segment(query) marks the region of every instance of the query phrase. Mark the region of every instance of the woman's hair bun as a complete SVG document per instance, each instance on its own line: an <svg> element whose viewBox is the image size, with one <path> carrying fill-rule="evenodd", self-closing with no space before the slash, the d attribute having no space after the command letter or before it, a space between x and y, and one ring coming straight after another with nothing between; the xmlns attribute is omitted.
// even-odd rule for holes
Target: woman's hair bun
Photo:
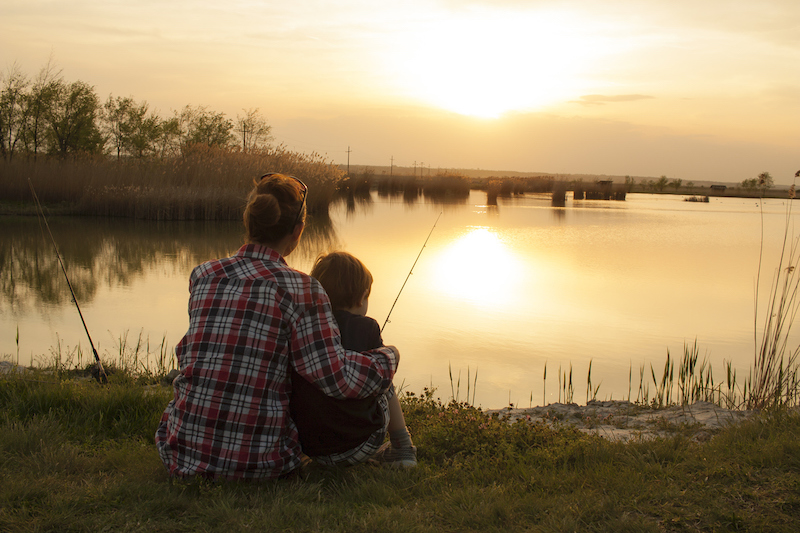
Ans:
<svg viewBox="0 0 800 533"><path fill-rule="evenodd" d="M250 218L254 218L258 220L260 225L267 227L275 226L280 221L281 211L280 203L274 195L269 193L259 193L252 196L250 201L247 206L246 210L249 211Z"/></svg>
<svg viewBox="0 0 800 533"><path fill-rule="evenodd" d="M296 223L302 219L298 213L303 207L303 198L298 191L296 181L280 174L274 174L258 180L249 195L243 218L246 231L247 242L274 245L280 242L287 234L292 232Z"/></svg>

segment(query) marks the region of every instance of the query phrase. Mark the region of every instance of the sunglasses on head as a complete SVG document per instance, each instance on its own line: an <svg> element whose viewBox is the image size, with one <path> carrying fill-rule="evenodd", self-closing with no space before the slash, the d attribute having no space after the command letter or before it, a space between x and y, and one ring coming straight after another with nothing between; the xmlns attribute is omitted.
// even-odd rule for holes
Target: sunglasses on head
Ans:
<svg viewBox="0 0 800 533"><path fill-rule="evenodd" d="M293 224L292 227L293 228L299 223L302 217L306 203L306 198L308 189L306 185L298 178L294 176L288 175L288 177L294 180L300 184L302 196L302 202L301 207ZM287 176L279 173L268 173L263 175L262 175L259 181L261 181L272 176L278 175Z"/></svg>

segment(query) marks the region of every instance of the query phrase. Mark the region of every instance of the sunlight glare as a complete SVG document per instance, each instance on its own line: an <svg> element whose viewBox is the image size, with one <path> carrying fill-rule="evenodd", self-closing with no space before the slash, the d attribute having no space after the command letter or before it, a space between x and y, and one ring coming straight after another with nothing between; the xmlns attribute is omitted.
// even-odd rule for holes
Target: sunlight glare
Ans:
<svg viewBox="0 0 800 533"><path fill-rule="evenodd" d="M440 253L435 259L434 287L451 298L477 304L483 307L511 307L520 293L519 286L523 280L523 268L520 259L512 253L495 232L479 226L454 242Z"/></svg>
<svg viewBox="0 0 800 533"><path fill-rule="evenodd" d="M415 41L397 43L391 68L408 93L438 107L466 115L493 119L508 111L536 109L560 101L576 98L586 90L588 71L602 55L609 53L610 49L604 39L592 34L590 24L569 13L545 12L515 12L500 10L489 10L450 15L434 22L429 21L415 32Z"/></svg>

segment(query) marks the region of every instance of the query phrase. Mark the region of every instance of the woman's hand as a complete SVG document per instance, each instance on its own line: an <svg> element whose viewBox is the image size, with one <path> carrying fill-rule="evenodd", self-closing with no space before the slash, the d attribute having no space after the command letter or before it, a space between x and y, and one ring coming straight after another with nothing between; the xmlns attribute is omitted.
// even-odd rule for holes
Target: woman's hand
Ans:
<svg viewBox="0 0 800 533"><path fill-rule="evenodd" d="M394 352L396 365L399 365L400 357L400 353L396 346L390 345L388 345L385 347L390 349Z"/></svg>

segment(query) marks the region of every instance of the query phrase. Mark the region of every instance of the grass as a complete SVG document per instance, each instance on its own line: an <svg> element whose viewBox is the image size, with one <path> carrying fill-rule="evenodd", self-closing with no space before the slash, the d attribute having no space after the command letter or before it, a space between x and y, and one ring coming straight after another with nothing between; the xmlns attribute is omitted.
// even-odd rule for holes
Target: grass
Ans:
<svg viewBox="0 0 800 533"><path fill-rule="evenodd" d="M332 470L311 466L290 480L220 484L170 482L151 440L162 410L171 396L170 388L144 386L120 371L104 387L91 381L55 380L52 374L0 379L0 527L1 531L421 531L694 531L743 530L795 531L800 523L800 415L782 409L727 429L704 444L680 436L620 445L572 429L522 421L511 423L461 402L442 403L431 390L402 398L406 419L419 451L419 468L401 471L364 465Z"/></svg>

